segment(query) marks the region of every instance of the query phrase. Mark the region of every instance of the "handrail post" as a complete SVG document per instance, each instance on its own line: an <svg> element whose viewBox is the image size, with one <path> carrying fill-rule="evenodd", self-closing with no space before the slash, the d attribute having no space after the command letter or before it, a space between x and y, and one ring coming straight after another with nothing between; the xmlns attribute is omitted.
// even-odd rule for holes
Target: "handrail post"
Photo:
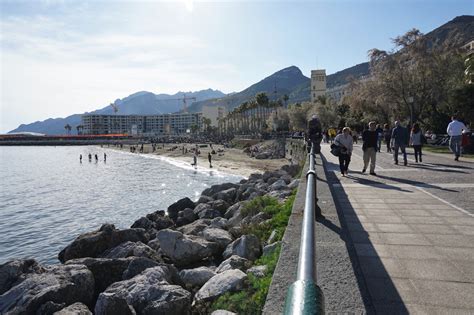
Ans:
<svg viewBox="0 0 474 315"><path fill-rule="evenodd" d="M292 284L288 290L285 302L284 315L324 314L324 297L322 292L316 283L315 235L315 232L316 187L316 181L314 143L312 143L310 153L308 154L309 162L309 168L306 174L307 180L307 185L301 237L297 276L297 280Z"/></svg>

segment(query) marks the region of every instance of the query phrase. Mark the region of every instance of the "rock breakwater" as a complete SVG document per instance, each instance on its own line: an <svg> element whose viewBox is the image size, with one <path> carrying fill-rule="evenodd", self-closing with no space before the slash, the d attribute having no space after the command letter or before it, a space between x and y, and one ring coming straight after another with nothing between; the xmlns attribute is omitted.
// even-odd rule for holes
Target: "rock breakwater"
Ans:
<svg viewBox="0 0 474 315"><path fill-rule="evenodd" d="M272 252L276 241L274 234L264 241L255 235L248 233L250 226L268 223L273 215L253 209L247 209L246 205L257 197L272 196L283 202L297 185L298 179L293 179L298 172L298 166L285 166L277 171L254 174L237 184L229 183L213 186L203 191L197 203L186 197L170 205L166 211L158 210L136 220L129 229L118 230L113 224L104 224L98 230L80 235L60 252L58 257L62 264L51 266L42 266L33 259L13 260L0 266L0 314L200 314L208 312L210 303L225 293L243 289L247 284L247 272L256 275L265 274L266 266L252 266L261 255Z"/></svg>

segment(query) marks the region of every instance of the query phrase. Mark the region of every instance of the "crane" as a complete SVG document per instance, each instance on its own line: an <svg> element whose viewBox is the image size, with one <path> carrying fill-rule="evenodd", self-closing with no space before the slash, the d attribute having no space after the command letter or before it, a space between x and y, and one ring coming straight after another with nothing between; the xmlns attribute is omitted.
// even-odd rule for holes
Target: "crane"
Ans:
<svg viewBox="0 0 474 315"><path fill-rule="evenodd" d="M196 101L196 97L186 97L186 96L184 93L182 98L166 99L167 100L182 100L183 102L183 112L187 112L187 105L186 101L188 100L192 100Z"/></svg>

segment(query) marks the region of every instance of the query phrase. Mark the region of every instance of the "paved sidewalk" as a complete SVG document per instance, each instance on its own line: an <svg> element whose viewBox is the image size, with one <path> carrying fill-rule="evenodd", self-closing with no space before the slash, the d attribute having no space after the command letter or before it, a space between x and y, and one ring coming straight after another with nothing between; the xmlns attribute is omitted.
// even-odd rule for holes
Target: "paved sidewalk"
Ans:
<svg viewBox="0 0 474 315"><path fill-rule="evenodd" d="M474 215L440 198L424 189L423 184L414 185L397 183L386 179L391 177L379 177L360 174L359 167L363 164L359 156L353 155L352 168L358 170L349 177L331 176L330 183L338 209L343 218L343 228L347 229L355 248L372 304L378 314L474 314ZM331 172L335 170L334 164L338 164L337 158L331 155L327 145L322 148L327 167L331 163ZM440 187L457 185L451 182L438 183ZM472 190L474 182L461 184ZM394 176L402 176L403 172L394 170Z"/></svg>

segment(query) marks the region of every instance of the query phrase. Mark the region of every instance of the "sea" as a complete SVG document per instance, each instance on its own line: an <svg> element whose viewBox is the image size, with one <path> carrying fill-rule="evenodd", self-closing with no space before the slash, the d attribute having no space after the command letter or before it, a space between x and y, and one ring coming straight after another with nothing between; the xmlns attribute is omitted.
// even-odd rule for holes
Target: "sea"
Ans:
<svg viewBox="0 0 474 315"><path fill-rule="evenodd" d="M139 218L157 210L166 210L169 205L185 196L196 201L203 190L215 184L240 181L243 177L210 170L204 162L196 169L190 165L192 159L187 163L161 157L156 155L131 153L100 146L0 146L0 264L15 258L33 258L44 264L58 264L57 254L80 234L98 229L103 223L110 223L121 229L128 228ZM92 161L88 159L88 153L92 154ZM97 163L95 159L96 153L98 157ZM82 154L82 164L79 158Z"/></svg>

